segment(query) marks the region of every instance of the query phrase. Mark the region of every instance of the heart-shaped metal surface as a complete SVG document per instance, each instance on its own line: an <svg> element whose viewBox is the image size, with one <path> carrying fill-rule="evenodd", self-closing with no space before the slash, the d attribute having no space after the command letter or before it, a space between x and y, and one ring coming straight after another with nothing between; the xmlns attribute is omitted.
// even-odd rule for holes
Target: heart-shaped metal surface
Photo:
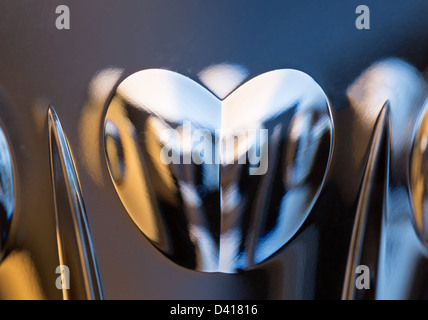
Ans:
<svg viewBox="0 0 428 320"><path fill-rule="evenodd" d="M305 221L319 194L329 166L333 145L333 123L328 100L319 85L305 73L288 69L271 71L250 80L221 101L207 90L189 78L167 70L151 69L138 72L128 77L119 85L108 107L104 128L106 157L113 183L122 202L133 221L151 242L170 259L185 267L199 271L232 273L249 268L264 261L275 253L293 237Z"/></svg>

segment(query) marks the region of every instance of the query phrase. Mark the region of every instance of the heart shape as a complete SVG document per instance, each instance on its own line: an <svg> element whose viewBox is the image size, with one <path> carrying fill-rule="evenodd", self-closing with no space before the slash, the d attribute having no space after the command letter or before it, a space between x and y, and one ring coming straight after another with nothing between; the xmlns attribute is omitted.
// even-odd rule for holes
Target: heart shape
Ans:
<svg viewBox="0 0 428 320"><path fill-rule="evenodd" d="M287 243L297 232L308 216L321 190L331 158L333 143L333 123L328 100L320 86L304 72L288 69L271 71L254 78L238 88L222 101L191 79L171 71L156 69L149 69L132 74L119 85L108 107L104 129L106 158L111 177L118 195L133 221L151 242L170 259L182 266L199 271L232 273L249 268L266 260Z"/></svg>

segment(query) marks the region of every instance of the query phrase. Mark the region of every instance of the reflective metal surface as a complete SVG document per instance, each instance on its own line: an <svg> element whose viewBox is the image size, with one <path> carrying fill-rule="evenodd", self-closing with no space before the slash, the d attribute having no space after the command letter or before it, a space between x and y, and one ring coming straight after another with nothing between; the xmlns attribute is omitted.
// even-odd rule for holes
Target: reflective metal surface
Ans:
<svg viewBox="0 0 428 320"><path fill-rule="evenodd" d="M58 251L56 212L67 220L85 214L104 299L428 299L428 250L426 246L424 120L427 99L428 45L428 4L426 0L363 1L370 10L371 29L356 29L356 4L352 1L225 1L99 0L70 2L71 30L57 30L55 8L65 4L59 0L29 1L1 0L0 5L0 121L13 161L15 206L0 267L0 299L64 299L63 291L54 286L59 275L54 272L64 258ZM301 108L285 103L290 123L275 115L263 114L271 120L261 122L273 132L268 141L268 170L265 175L247 175L257 165L236 163L235 151L228 153L235 164L167 164L152 161L152 156L175 145L177 135L171 130L164 136L157 135L159 127L186 128L187 118L193 119L191 130L220 129L221 138L226 125L246 126L261 115L241 104L245 97L256 97L261 88L244 90L250 82L272 70L297 69L312 77L323 91L321 101L328 101L334 125L334 147L327 165L328 155L303 147L315 130ZM168 70L178 76L183 90L173 91L177 84L166 80L153 94L155 102L172 99L161 115L151 112L160 108L156 103L146 110L134 101L124 104L125 114L112 114L123 102L115 89L143 70ZM52 185L47 110L54 104L74 163L71 170L80 182L74 184L85 202L84 210L72 205L66 191L64 167L56 166L59 176ZM262 211L264 204L279 202L300 188L300 178L311 183L313 192L300 203L306 207L284 216L293 220L286 224L280 221L282 207ZM79 255L73 255L70 279L78 280L79 298L90 298L83 276L88 270ZM358 290L351 284L359 278L354 265L366 264L370 271L370 289ZM76 249L77 229L63 219L67 228L61 227L67 248ZM274 125L290 128L275 145ZM223 113L235 93L237 114ZM277 174L272 184L267 183L271 168L291 174ZM322 165L309 165L310 155L320 155ZM130 199L129 192L140 176L135 199ZM273 100L289 97L289 90L280 90ZM274 109L272 103L264 100L262 113ZM300 168L313 168L320 176L307 175ZM271 163L286 158L291 165L275 166ZM250 234L229 233L225 230L249 230ZM291 226L290 230L277 231L282 235L273 237L280 226ZM179 153L171 151L164 158L174 160ZM137 80L135 91L147 98ZM294 133L299 133L301 144L294 144ZM226 211L238 220L225 220ZM139 209L145 199L150 210ZM293 147L305 152L297 158ZM193 103L189 107L176 97ZM244 148L245 155L258 156ZM331 150L322 143L319 150ZM202 107L194 102L201 97ZM129 134L134 126L137 136ZM59 160L61 152L52 152ZM105 120L114 115L115 122Z"/></svg>
<svg viewBox="0 0 428 320"><path fill-rule="evenodd" d="M119 86L107 110L105 126L106 155L111 175L117 191L131 218L154 245L174 261L186 267L201 271L230 273L250 268L268 258L290 240L305 221L319 193L329 164L333 143L333 124L326 96L317 83L304 73L293 70L278 70L263 74L247 82L221 101L190 79L166 70L145 70L129 76ZM169 163L162 160L162 156L171 157ZM161 154L165 150L169 155Z"/></svg>
<svg viewBox="0 0 428 320"><path fill-rule="evenodd" d="M49 144L53 194L55 206L56 229L57 235L59 258L60 266L64 265L74 271L68 287L64 284L63 291L64 300L75 299L102 299L102 293L95 253L93 247L84 205L81 193L81 189L75 167L73 158L67 140L55 111L51 106L48 111Z"/></svg>
<svg viewBox="0 0 428 320"><path fill-rule="evenodd" d="M360 190L353 231L349 250L342 295L342 299L350 300L355 299L373 299L376 288L376 282L374 277L370 278L369 286L373 290L368 292L359 290L355 284L359 274L356 271L357 267L363 265L368 267L373 271L378 269L378 260L382 222L384 216L386 211L386 206L389 168L390 154L390 129L389 102L387 101L381 110L376 123L370 145L370 149Z"/></svg>
<svg viewBox="0 0 428 320"><path fill-rule="evenodd" d="M415 126L414 139L412 143L412 149L410 159L410 178L409 183L415 226L418 234L426 246L428 243L428 210L427 206L428 194L428 162L427 155L428 133L428 117L427 113L428 107L428 99L427 102L422 110L420 118Z"/></svg>
<svg viewBox="0 0 428 320"><path fill-rule="evenodd" d="M417 278L426 276L424 271L410 272L426 259L427 254L414 228L414 213L410 205L409 189L409 168L411 161L411 149L412 137L418 116L428 93L426 83L421 73L413 66L400 59L384 59L373 64L356 79L347 91L352 107L359 119L355 126L368 127L373 134L382 137L380 148L376 153L373 149L373 142L367 157L377 161L371 167L375 175L370 179L369 188L362 186L359 195L360 201L368 201L365 209L367 221L371 221L359 241L362 252L359 262L370 267L372 287L371 292L354 292L353 298L366 299L400 299L414 297L423 297L427 289L419 288ZM354 231L362 221L358 217L358 209L354 227ZM355 136L355 144L361 146L362 136ZM387 119L385 120L385 107L389 109ZM354 153L354 163L359 159ZM360 254L359 250L348 255ZM379 122L382 117L384 124ZM365 176L368 172L365 167Z"/></svg>
<svg viewBox="0 0 428 320"><path fill-rule="evenodd" d="M0 262L2 259L4 254L4 250L9 233L12 219L15 208L15 186L11 152L3 130L0 127Z"/></svg>

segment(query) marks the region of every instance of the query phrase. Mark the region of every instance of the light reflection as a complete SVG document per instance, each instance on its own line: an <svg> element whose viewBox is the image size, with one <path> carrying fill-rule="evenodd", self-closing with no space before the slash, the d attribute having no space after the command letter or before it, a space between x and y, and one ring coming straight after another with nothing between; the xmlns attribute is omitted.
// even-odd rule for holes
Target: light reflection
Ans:
<svg viewBox="0 0 428 320"><path fill-rule="evenodd" d="M112 179L119 196L131 218L155 246L178 264L199 271L232 273L249 268L264 261L286 244L299 229L310 212L319 194L329 165L333 144L333 125L328 101L323 91L314 80L302 72L294 70L276 70L256 77L234 91L222 102L206 90L188 78L169 71L152 69L134 73L120 84L107 110L105 126L106 156Z"/></svg>
<svg viewBox="0 0 428 320"><path fill-rule="evenodd" d="M378 245L375 239L381 238L378 262L372 262L376 267L376 299L401 299L410 296L418 281L415 277L426 276L416 271L417 260L428 253L422 248L422 243L427 241L425 206L426 175L424 146L427 127L423 112L419 123L416 122L428 94L427 86L421 74L416 68L402 60L395 58L389 58L375 63L362 73L348 89L347 93L354 116L349 150L353 153L349 163L344 163L343 172L352 170L357 172L363 170L369 143L376 120L383 106L388 104L390 128L389 132L391 145L390 158L383 159L390 161L389 169L383 183L387 184L385 211L381 217L382 227L366 235L364 240L376 247L370 249L375 251ZM342 181L343 190L349 189L349 179L344 175L339 177ZM410 197L406 190L410 186ZM411 209L409 198L414 205ZM377 185L372 181L372 187Z"/></svg>
<svg viewBox="0 0 428 320"><path fill-rule="evenodd" d="M135 138L137 134L136 129L126 116L127 112L125 107L119 99L114 98L110 106L106 121L105 132L107 157L112 159L109 163L110 172L115 173L119 171L114 165L122 165L126 174L125 179L120 179L118 184L121 191L118 196L127 195L126 201L121 198L127 210L131 212L144 212L144 214L140 214L133 217L134 221L138 226L152 241L165 250L167 250L167 246L164 242L166 237L162 234L162 224L156 221L156 214L152 211L156 209L150 206L152 190L152 184L145 183L149 180L146 170L142 170L140 163L140 159L141 155L135 142ZM109 146L112 144L122 146L123 158L127 161L122 164L118 153L110 153L118 150ZM114 142L115 137L120 138L120 141ZM114 126L115 132L110 131Z"/></svg>
<svg viewBox="0 0 428 320"><path fill-rule="evenodd" d="M7 239L9 235L12 218L15 208L15 186L14 169L13 169L11 152L3 130L0 127L0 262L3 255Z"/></svg>
<svg viewBox="0 0 428 320"><path fill-rule="evenodd" d="M176 123L180 123L187 120L204 128L220 128L221 102L206 90L188 78L172 71L154 69L150 69L135 73L124 80L117 89L117 94L125 101L136 108L144 110L150 113L152 112L166 121ZM203 110L203 112L197 110Z"/></svg>
<svg viewBox="0 0 428 320"><path fill-rule="evenodd" d="M74 158L60 121L53 106L49 106L47 114L48 122L48 134L52 190L54 202L56 229L59 259L60 265L66 265L73 271L73 275L70 279L70 289L62 289L64 300L75 299L103 299L103 295L94 248L92 244L92 239L83 198L78 174L75 167Z"/></svg>
<svg viewBox="0 0 428 320"><path fill-rule="evenodd" d="M397 187L395 188L390 188L387 205L390 211L395 211L399 214L394 215L390 213L387 218L387 227L383 228L380 247L378 275L376 289L376 299L385 299L389 300L406 299L412 294L412 289L420 283L420 277L424 275L417 272L416 268L418 259L422 258L424 254L428 257L427 251L422 248L422 244L419 240L413 226L409 221L409 216L405 213L409 212L407 199L408 195L405 187Z"/></svg>
<svg viewBox="0 0 428 320"><path fill-rule="evenodd" d="M424 243L428 246L428 154L427 150L428 132L428 100L427 100L419 121L416 127L410 160L410 190L414 214L415 225L418 233Z"/></svg>
<svg viewBox="0 0 428 320"><path fill-rule="evenodd" d="M107 68L97 73L91 81L89 85L88 96L80 116L78 132L81 152L79 153L88 172L94 182L101 186L103 183L102 170L101 172L102 164L100 154L97 146L101 145L101 141L99 133L99 126L94 125L102 122L103 109L108 98L115 85L123 73L123 69L111 68Z"/></svg>
<svg viewBox="0 0 428 320"><path fill-rule="evenodd" d="M26 251L21 251L15 250L9 254L6 258L0 265L0 300L46 300L36 268L30 254Z"/></svg>
<svg viewBox="0 0 428 320"><path fill-rule="evenodd" d="M394 160L404 159L410 143L410 135L402 134L405 132L412 132L415 119L426 95L426 85L423 78L416 68L402 60L395 58L390 58L375 63L362 73L347 90L347 95L356 116L355 126L359 126L363 128L356 127L352 131L352 149L354 153L353 160L358 167L363 161L363 158L366 151L366 147L378 115L385 102L389 101L391 122L394 129L392 132L392 140L394 144L392 147Z"/></svg>
<svg viewBox="0 0 428 320"><path fill-rule="evenodd" d="M243 66L238 64L226 63L212 65L201 71L198 75L203 84L216 95L219 99L223 100L245 80L249 76L249 71Z"/></svg>

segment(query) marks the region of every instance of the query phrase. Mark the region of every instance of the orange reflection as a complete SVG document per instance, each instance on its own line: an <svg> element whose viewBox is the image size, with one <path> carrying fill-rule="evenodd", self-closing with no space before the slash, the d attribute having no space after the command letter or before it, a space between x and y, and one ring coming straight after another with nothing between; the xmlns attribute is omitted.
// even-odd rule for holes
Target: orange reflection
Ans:
<svg viewBox="0 0 428 320"><path fill-rule="evenodd" d="M109 68L99 72L92 80L89 86L88 94L88 98L84 107L82 110L79 122L79 128L78 132L79 136L81 150L80 154L88 173L92 178L94 182L101 186L103 185L102 170L102 162L98 147L101 143L100 138L100 132L98 124L102 123L103 108L112 90L120 77L121 77L123 70L113 68Z"/></svg>
<svg viewBox="0 0 428 320"><path fill-rule="evenodd" d="M42 300L47 298L44 295L36 269L32 259L27 251L12 251L0 265L0 299L7 300Z"/></svg>
<svg viewBox="0 0 428 320"><path fill-rule="evenodd" d="M411 184L411 193L413 205L415 222L418 232L424 237L423 241L427 241L427 224L425 220L426 219L425 215L427 203L426 197L428 164L426 160L428 141L428 114L426 113L423 117L417 131L414 142L412 153L410 166L411 166L410 174Z"/></svg>
<svg viewBox="0 0 428 320"><path fill-rule="evenodd" d="M151 177L147 177L147 171L140 166L146 162L140 160L142 156L139 151L133 138L136 135L135 128L128 118L122 102L119 98L114 97L110 105L109 110L106 116L106 122L109 121L114 124L118 132L123 150L123 155L125 162L124 176L118 185L115 180L115 185L122 202L129 213L139 213L130 216L138 226L146 235L150 239L163 249L168 248L164 242L164 230L161 230L163 223L157 223L156 218L160 216L159 213L155 212L156 208L152 205L153 199L151 199L153 193L149 188L156 182L148 183ZM110 171L113 164L112 159L118 158L116 153L111 154L112 149L107 146L106 150L110 165ZM160 163L159 154L161 153L152 146L153 143L148 134L149 150L158 155L156 161ZM171 179L164 175L160 175L160 179L167 181L165 185L172 187L173 183ZM160 173L164 170L159 170ZM171 193L168 190L167 194Z"/></svg>

